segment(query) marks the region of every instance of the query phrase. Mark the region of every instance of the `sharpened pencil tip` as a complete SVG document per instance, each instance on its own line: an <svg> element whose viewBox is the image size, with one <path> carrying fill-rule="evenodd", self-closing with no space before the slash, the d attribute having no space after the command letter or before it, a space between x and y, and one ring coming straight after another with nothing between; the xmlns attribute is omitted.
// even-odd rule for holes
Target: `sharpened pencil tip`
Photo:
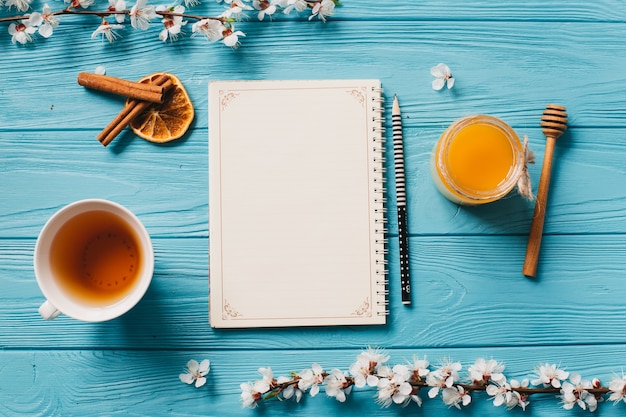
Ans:
<svg viewBox="0 0 626 417"><path fill-rule="evenodd" d="M396 114L400 114L400 108L396 93L395 95L394 93L394 99L392 109L392 115Z"/></svg>

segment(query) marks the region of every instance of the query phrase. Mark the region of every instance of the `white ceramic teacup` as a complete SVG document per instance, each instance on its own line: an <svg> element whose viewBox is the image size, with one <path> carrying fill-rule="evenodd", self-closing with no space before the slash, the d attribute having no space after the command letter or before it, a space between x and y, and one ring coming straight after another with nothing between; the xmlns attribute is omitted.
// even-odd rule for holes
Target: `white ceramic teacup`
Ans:
<svg viewBox="0 0 626 417"><path fill-rule="evenodd" d="M50 320L62 313L79 320L94 322L109 320L120 316L128 311L138 303L149 287L154 269L154 255L150 236L141 222L131 211L117 203L100 199L88 199L72 203L59 210L46 223L39 234L34 253L34 269L37 282L46 300L38 309L43 319Z"/></svg>

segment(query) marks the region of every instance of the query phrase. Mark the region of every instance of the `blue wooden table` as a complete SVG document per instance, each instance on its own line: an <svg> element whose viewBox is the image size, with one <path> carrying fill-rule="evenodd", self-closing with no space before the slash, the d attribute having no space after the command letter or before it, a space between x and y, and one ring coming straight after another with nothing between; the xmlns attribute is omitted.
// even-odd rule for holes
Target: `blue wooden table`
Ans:
<svg viewBox="0 0 626 417"><path fill-rule="evenodd" d="M355 390L344 404L322 394L296 402L264 401L257 410L241 409L239 384L260 379L259 367L272 367L275 377L308 368L313 362L345 371L367 345L386 349L390 365L426 355L434 367L445 357L463 363L462 377L478 357L504 361L507 378L534 379L537 365L552 362L587 379L598 377L605 386L626 367L626 136L623 121L626 115L626 9L622 1L543 1L346 1L326 23L292 15L259 22L255 16L237 26L247 34L238 50L190 36L191 22L179 42L160 42L156 22L148 31L119 30L123 37L112 44L89 38L101 20L93 16L63 16L52 37L24 45L12 45L7 22L0 29L0 416L311 415L503 415L484 392L473 393L473 402L461 412L422 392L423 406L380 408L373 388ZM232 330L212 330L208 323L208 145L207 83L215 79L308 79L313 78L380 78L385 90L387 124L390 128L391 99L396 92L402 103L408 184L408 211L414 293L412 307L401 305L393 176L389 174L390 252L390 315L386 326ZM35 240L46 219L62 206L83 198L108 198L129 207L144 222L153 239L156 259L154 279L144 299L128 314L106 323L83 323L63 316L46 323L36 311L43 298L35 281L32 264ZM571 120L568 132L558 140L538 275L534 280L520 274L534 205L515 195L483 207L459 207L441 197L430 179L429 153L444 128L463 115L486 113L502 118L522 136L527 135L539 162L529 170L536 191L545 141L538 122L547 103L566 105ZM126 131L105 149L94 137L120 111L123 99L77 86L76 77L80 71L93 71L102 64L110 75L133 80L158 70L176 74L186 86L196 109L196 118L185 138L166 145L151 144ZM534 394L525 413L532 416L582 415L582 411L566 411L554 394ZM212 361L206 385L198 389L180 382L178 376L191 358ZM452 90L433 91L429 68L441 62L448 64L457 82ZM209 0L191 10L197 14L218 15L224 6ZM599 416L623 416L626 404L600 404ZM266 108L268 123L280 123L281 116ZM66 7L61 1L52 1L52 10ZM100 0L93 9L103 10L108 4ZM387 129L387 149L391 150L391 129ZM4 7L3 16L20 14Z"/></svg>

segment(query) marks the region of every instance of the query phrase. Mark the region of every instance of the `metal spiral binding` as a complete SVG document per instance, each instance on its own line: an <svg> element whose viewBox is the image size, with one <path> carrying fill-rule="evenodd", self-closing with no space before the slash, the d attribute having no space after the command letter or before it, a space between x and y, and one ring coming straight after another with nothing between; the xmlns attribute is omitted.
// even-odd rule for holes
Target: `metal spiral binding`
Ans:
<svg viewBox="0 0 626 417"><path fill-rule="evenodd" d="M378 311L376 314L380 316L384 316L389 315L389 310L388 308L389 302L386 298L386 294L387 296L389 291L385 290L383 294L380 294L384 296L385 296L385 297L382 301L380 300L376 302L376 305L384 308L383 311Z"/></svg>
<svg viewBox="0 0 626 417"><path fill-rule="evenodd" d="M374 232L375 258L375 272L378 277L376 281L376 295L378 299L375 304L377 308L375 315L384 316L388 315L388 304L387 296L389 292L387 288L388 260L386 259L388 252L388 240L385 236L388 232L386 225L388 221L386 217L387 210L386 205L388 200L385 196L387 192L385 176L387 171L386 164L386 159L384 155L386 142L385 137L384 97L382 88L372 88L370 102L372 115L370 119L371 125L370 134L372 162L371 168L374 194L373 201Z"/></svg>

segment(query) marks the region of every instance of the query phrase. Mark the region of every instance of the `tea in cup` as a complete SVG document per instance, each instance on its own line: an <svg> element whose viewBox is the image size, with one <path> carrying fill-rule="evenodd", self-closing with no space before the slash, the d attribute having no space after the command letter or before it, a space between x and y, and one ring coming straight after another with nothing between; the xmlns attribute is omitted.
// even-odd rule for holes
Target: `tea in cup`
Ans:
<svg viewBox="0 0 626 417"><path fill-rule="evenodd" d="M152 278L154 266L154 258L152 244L148 233L139 219L125 207L107 200L89 199L75 202L61 209L48 220L39 234L34 253L34 266L37 282L47 300L38 309L44 319L50 320L62 314L84 321L106 321L124 314L137 304L148 288Z"/></svg>

